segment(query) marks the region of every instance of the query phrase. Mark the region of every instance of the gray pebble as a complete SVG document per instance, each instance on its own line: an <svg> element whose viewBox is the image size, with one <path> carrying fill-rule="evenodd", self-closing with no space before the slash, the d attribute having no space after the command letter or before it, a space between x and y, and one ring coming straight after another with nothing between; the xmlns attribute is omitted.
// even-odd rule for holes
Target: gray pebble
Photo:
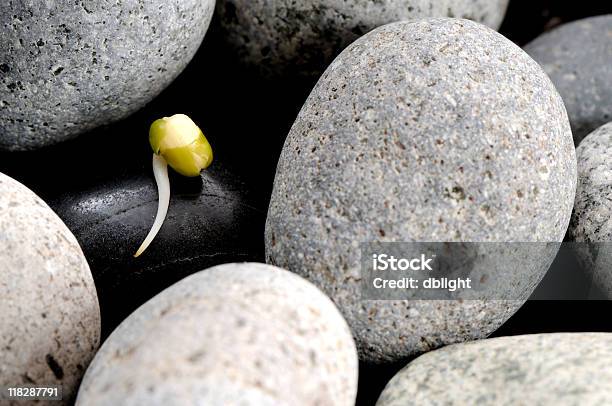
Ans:
<svg viewBox="0 0 612 406"><path fill-rule="evenodd" d="M612 191L612 121L593 132L583 139L577 149L578 171L578 180L574 210L569 230L569 236L572 241L583 243L576 246L585 270L599 288L612 299L612 203L609 196Z"/></svg>
<svg viewBox="0 0 612 406"><path fill-rule="evenodd" d="M589 133L612 119L612 14L584 19L563 25L541 36L525 47L526 52L539 62L550 77L564 100L568 113L576 144Z"/></svg>
<svg viewBox="0 0 612 406"><path fill-rule="evenodd" d="M362 0L325 0L305 1L283 0L221 0L218 9L219 20L227 40L243 61L257 67L267 75L291 75L318 76L341 50L362 35L381 25L402 20L430 17L455 17L473 19L496 29L501 25L509 0L384 0L380 1Z"/></svg>
<svg viewBox="0 0 612 406"><path fill-rule="evenodd" d="M600 333L583 333L579 334L550 334L504 337L450 346L424 355L409 364L390 381L379 398L376 406L443 405L589 405L602 405L612 403L612 366L609 361L612 356L612 334Z"/></svg>
<svg viewBox="0 0 612 406"><path fill-rule="evenodd" d="M471 21L452 19L428 19L387 25L367 34L344 51L324 74L303 107L287 139L280 158L266 224L266 261L305 276L333 298L352 328L362 357L370 361L391 361L451 343L487 336L515 312L534 285L523 285L523 295L512 301L360 301L359 243L373 241L562 241L570 219L575 192L576 162L570 127L561 99L543 70L519 48L492 30ZM549 265L550 257L534 250L518 281L539 280Z"/></svg>
<svg viewBox="0 0 612 406"><path fill-rule="evenodd" d="M313 285L291 273L265 264L244 263L217 266L186 278L152 299L127 318L103 345L86 374L79 392L77 405L285 405L353 405L356 397L358 363L356 349L347 324L331 301Z"/></svg>
<svg viewBox="0 0 612 406"><path fill-rule="evenodd" d="M50 2L12 0L0 2L0 25L2 32L0 39L0 150L29 150L69 139L94 128L119 120L138 110L160 93L178 75L191 59L204 37L214 10L214 0L126 1L84 1L62 0Z"/></svg>
<svg viewBox="0 0 612 406"><path fill-rule="evenodd" d="M0 387L31 385L62 385L65 405L76 393L77 385L99 345L100 333L100 316L96 290L88 265L76 239L50 208L34 193L18 182L0 173ZM37 403L58 405L57 401ZM16 406L24 402L14 402Z"/></svg>

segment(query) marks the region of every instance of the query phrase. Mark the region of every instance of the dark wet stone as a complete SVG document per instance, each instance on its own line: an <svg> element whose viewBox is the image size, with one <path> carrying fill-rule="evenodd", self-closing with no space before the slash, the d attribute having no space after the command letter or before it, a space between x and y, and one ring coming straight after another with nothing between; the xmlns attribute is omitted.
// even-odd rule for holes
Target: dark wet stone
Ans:
<svg viewBox="0 0 612 406"><path fill-rule="evenodd" d="M264 213L249 196L247 186L219 163L215 163L198 178L184 178L175 174L171 175L171 203L166 220L159 234L145 253L139 258L132 257L151 227L157 208L157 191L149 168L140 174L118 178L92 186L84 190L72 191L68 190L51 200L50 204L79 240L93 273L100 299L104 331L108 332L133 310L155 294L189 274L214 265L230 262L262 260Z"/></svg>

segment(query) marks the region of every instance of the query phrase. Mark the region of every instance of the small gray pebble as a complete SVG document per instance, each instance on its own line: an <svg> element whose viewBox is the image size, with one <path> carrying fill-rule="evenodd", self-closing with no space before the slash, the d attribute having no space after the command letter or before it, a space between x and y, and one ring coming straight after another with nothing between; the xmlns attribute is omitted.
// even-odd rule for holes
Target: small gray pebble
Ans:
<svg viewBox="0 0 612 406"><path fill-rule="evenodd" d="M0 25L2 32L0 39L0 150L29 150L67 140L89 130L122 119L141 108L161 92L184 68L196 52L206 32L214 10L214 0L126 1L86 1L60 0L47 2L29 1L4 1L0 3Z"/></svg>
<svg viewBox="0 0 612 406"><path fill-rule="evenodd" d="M430 17L455 17L473 19L496 29L501 25L509 0L378 0L325 0L305 1L283 0L221 0L218 9L219 20L227 40L245 63L256 66L268 76L287 75L318 76L341 50L362 35L381 25L402 20Z"/></svg>
<svg viewBox="0 0 612 406"><path fill-rule="evenodd" d="M560 333L497 338L450 346L421 356L400 371L388 384L377 402L376 406L444 405L493 405L497 406L512 405L603 405L612 403L612 334L602 333L586 333L574 334Z"/></svg>
<svg viewBox="0 0 612 406"><path fill-rule="evenodd" d="M77 406L117 405L353 405L356 397L358 360L355 345L346 322L331 301L314 286L295 274L264 264L245 263L216 266L186 278L152 299L127 318L105 342L85 375L77 400Z"/></svg>
<svg viewBox="0 0 612 406"><path fill-rule="evenodd" d="M100 314L95 286L86 260L76 239L50 208L34 193L18 182L0 173L0 387L32 385L62 385L64 404L68 404L75 394L82 375L98 347L100 336ZM58 405L57 401L36 403ZM22 401L8 404L23 405Z"/></svg>
<svg viewBox="0 0 612 406"><path fill-rule="evenodd" d="M446 344L488 336L520 307L524 295L512 301L360 301L360 243L374 241L524 241L561 242L569 224L575 193L576 161L570 127L561 98L541 67L519 48L490 28L467 20L449 19L427 19L386 25L362 37L343 52L327 70L304 105L286 141L279 162L266 225L266 261L305 276L333 298L351 326L363 359L374 361L392 361ZM536 249L526 267L519 267L520 280L540 280L551 258ZM534 286L525 286L527 296Z"/></svg>
<svg viewBox="0 0 612 406"><path fill-rule="evenodd" d="M589 133L612 119L612 14L589 18L569 23L544 34L525 47L526 52L539 62L551 78L562 97L567 109L576 145Z"/></svg>
<svg viewBox="0 0 612 406"><path fill-rule="evenodd" d="M590 134L582 140L577 149L578 171L578 179L575 203L568 235L572 241L583 243L576 246L586 272L601 289L612 299L612 203L610 196L612 189L612 121ZM602 242L606 244L597 244Z"/></svg>

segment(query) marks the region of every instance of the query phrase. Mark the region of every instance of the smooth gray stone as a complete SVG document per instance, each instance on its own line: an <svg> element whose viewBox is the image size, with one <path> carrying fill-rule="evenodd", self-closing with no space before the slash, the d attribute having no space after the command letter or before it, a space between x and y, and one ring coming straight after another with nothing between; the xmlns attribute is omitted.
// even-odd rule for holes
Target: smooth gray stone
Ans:
<svg viewBox="0 0 612 406"><path fill-rule="evenodd" d="M243 62L257 68L268 76L283 75L318 76L341 50L362 35L381 25L402 20L432 17L455 17L472 19L496 29L501 25L509 0L378 0L325 0L305 1L283 0L221 0L217 9L220 23L227 41Z"/></svg>
<svg viewBox="0 0 612 406"><path fill-rule="evenodd" d="M601 127L584 138L577 148L578 172L578 179L575 203L569 230L569 236L571 240L577 242L576 248L584 269L592 280L608 297L612 298L612 203L609 198L612 190L612 121Z"/></svg>
<svg viewBox="0 0 612 406"><path fill-rule="evenodd" d="M588 18L563 25L539 37L525 47L525 51L537 61L549 75L563 99L569 116L576 145L580 142L585 136L602 125L612 120L612 14Z"/></svg>
<svg viewBox="0 0 612 406"><path fill-rule="evenodd" d="M560 333L497 338L450 346L421 356L401 370L387 385L376 404L378 406L440 405L493 405L498 406L509 405L603 405L612 403L612 365L609 361L612 356L612 333Z"/></svg>
<svg viewBox="0 0 612 406"><path fill-rule="evenodd" d="M518 267L508 280L518 280L516 301L361 301L360 243L375 241L561 242L569 224L575 193L576 159L570 127L561 98L540 66L519 48L491 29L471 21L454 19L427 19L390 24L375 30L349 46L329 67L308 98L287 138L279 162L266 224L266 261L305 276L333 298L352 328L363 360L392 361L451 343L488 336L515 312L535 287L526 282L540 279L552 261L544 244L524 261L532 266Z"/></svg>
<svg viewBox="0 0 612 406"><path fill-rule="evenodd" d="M94 359L83 380L76 404L89 406L140 405L354 405L357 388L357 352L348 326L333 303L317 288L295 274L264 264L243 263L219 265L188 277L159 294L130 315L106 341Z"/></svg>
<svg viewBox="0 0 612 406"><path fill-rule="evenodd" d="M100 338L100 314L95 285L86 260L76 239L58 217L42 200L26 187L0 172L0 388L30 385L61 385L63 401L44 401L36 404L47 405L69 404L73 398L83 374L98 347ZM5 401L4 405L24 405L23 401Z"/></svg>
<svg viewBox="0 0 612 406"><path fill-rule="evenodd" d="M12 0L0 2L0 25L2 32L0 39L0 150L29 150L69 139L89 130L121 119L138 110L160 93L183 70L197 50L206 32L214 10L214 0L184 0L156 1L118 0L88 1L59 0L50 2Z"/></svg>

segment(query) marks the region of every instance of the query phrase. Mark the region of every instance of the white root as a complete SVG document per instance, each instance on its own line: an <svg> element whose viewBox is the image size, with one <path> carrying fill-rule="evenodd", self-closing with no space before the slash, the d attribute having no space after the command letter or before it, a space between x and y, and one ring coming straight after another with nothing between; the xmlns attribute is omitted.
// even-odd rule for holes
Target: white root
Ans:
<svg viewBox="0 0 612 406"><path fill-rule="evenodd" d="M134 256L135 258L138 257L146 250L160 230L167 214L170 198L170 184L168 174L168 165L166 161L162 156L153 153L153 170L158 190L158 208L155 220L151 229L140 247Z"/></svg>

